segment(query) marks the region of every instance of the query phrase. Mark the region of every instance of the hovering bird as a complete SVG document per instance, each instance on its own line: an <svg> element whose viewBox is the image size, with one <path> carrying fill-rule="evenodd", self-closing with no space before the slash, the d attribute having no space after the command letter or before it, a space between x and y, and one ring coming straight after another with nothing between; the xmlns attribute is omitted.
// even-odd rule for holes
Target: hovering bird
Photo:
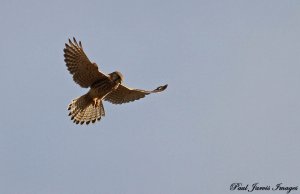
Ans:
<svg viewBox="0 0 300 194"><path fill-rule="evenodd" d="M167 85L157 87L155 90L149 91L126 87L123 83L124 77L118 70L107 75L100 71L99 70L97 64L90 61L83 50L81 42L78 43L74 37L72 42L69 38L69 43L65 44L64 53L64 60L69 71L73 76L73 80L83 88L90 88L87 93L73 100L68 107L69 115L75 124L89 124L90 122L95 123L96 121L100 121L101 117L105 117L105 112L103 104L103 100L115 104L120 104L134 101L144 97L149 94L164 91L167 87Z"/></svg>

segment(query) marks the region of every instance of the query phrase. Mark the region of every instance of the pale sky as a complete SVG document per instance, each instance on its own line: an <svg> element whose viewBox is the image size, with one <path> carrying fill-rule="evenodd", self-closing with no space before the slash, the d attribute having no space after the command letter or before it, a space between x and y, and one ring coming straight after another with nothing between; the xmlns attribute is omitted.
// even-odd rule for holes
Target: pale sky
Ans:
<svg viewBox="0 0 300 194"><path fill-rule="evenodd" d="M225 194L241 194L246 192L228 190L232 183L275 185L282 182L286 186L299 186L300 162L300 86L300 2L271 0L229 1L130 0L78 1L43 1L33 0L21 1L1 0L0 13L0 68L1 110L0 117L0 193L11 194ZM153 89L162 84L170 84L165 92L151 95L139 101L123 105L104 104L106 115L101 121L93 125L75 125L68 116L67 106L71 100L88 92L74 83L65 65L63 58L64 43L73 36L82 41L84 49L90 60L96 62L102 71L108 73L118 70L125 76L125 84L131 87L143 89Z"/></svg>

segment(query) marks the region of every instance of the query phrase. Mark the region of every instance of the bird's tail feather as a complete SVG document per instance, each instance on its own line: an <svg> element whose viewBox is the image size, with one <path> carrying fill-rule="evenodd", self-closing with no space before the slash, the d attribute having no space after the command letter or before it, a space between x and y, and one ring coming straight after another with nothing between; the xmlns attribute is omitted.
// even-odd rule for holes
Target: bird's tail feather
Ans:
<svg viewBox="0 0 300 194"><path fill-rule="evenodd" d="M96 120L100 120L102 116L105 116L105 113L102 101L103 100L97 99L97 103L90 97L88 93L76 99L75 99L69 104L68 108L69 112L69 116L71 116L71 121L72 119L74 123L78 124L82 124L84 123L88 124L91 122L95 124Z"/></svg>

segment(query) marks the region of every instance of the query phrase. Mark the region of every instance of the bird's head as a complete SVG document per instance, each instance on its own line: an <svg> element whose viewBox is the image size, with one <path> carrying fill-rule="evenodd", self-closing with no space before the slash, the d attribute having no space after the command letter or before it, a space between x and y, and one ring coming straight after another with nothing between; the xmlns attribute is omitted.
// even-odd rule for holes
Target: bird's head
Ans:
<svg viewBox="0 0 300 194"><path fill-rule="evenodd" d="M111 80L116 83L121 84L122 84L123 80L123 76L120 72L116 71L109 74Z"/></svg>

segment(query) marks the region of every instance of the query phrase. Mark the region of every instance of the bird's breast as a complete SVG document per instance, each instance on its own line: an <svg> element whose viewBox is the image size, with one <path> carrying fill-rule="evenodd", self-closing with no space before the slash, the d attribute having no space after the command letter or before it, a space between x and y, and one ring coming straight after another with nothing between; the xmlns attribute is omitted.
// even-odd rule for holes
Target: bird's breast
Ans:
<svg viewBox="0 0 300 194"><path fill-rule="evenodd" d="M105 81L101 81L96 83L91 86L89 93L92 98L97 98L102 99L108 94L114 90L118 87L118 85L110 81L106 80Z"/></svg>

